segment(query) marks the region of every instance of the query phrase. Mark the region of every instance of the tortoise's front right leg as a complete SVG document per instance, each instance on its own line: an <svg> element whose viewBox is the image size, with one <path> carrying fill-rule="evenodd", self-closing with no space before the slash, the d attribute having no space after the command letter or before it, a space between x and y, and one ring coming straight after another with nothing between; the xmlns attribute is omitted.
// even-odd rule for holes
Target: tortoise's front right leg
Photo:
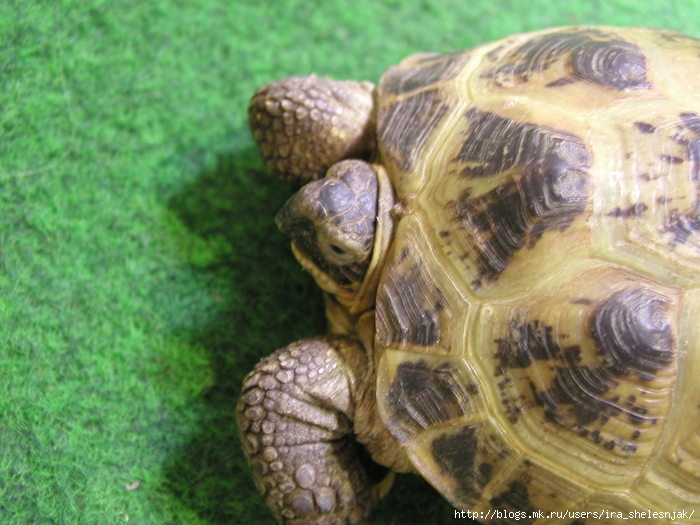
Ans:
<svg viewBox="0 0 700 525"><path fill-rule="evenodd" d="M268 505L281 523L298 525L325 524L356 524L365 521L377 498L377 491L367 471L361 448L353 439L353 421L356 393L355 370L367 370L360 344L348 338L319 338L300 341L279 350L260 362L245 380L238 410L239 426L244 447L258 488L264 496Z"/></svg>

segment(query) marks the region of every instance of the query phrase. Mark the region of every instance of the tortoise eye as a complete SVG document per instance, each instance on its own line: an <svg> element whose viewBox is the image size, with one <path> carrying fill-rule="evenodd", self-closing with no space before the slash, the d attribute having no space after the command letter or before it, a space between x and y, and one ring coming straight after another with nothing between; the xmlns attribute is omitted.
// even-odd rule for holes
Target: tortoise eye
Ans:
<svg viewBox="0 0 700 525"><path fill-rule="evenodd" d="M338 246L334 244L330 244L329 246L331 250L332 251L336 254L340 256L344 255L345 254L345 250Z"/></svg>
<svg viewBox="0 0 700 525"><path fill-rule="evenodd" d="M360 246L356 246L352 239L341 239L334 235L332 231L328 232L319 231L317 240L319 251L328 263L339 266L360 262L367 257Z"/></svg>

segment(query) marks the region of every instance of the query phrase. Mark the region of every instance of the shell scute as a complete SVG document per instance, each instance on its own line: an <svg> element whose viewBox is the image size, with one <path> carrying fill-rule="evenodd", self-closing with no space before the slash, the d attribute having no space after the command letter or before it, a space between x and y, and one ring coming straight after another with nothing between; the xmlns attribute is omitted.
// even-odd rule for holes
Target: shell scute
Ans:
<svg viewBox="0 0 700 525"><path fill-rule="evenodd" d="M461 170L460 175L466 179L460 197L454 201L453 221L457 224L452 228L461 233L461 242L479 266L479 273L472 282L477 286L484 279L495 280L507 267L513 254L526 247L532 247L546 230L564 230L587 208L590 199L591 183L588 171L592 163L591 154L581 138L568 133L530 123L523 123L471 108L466 115L465 137L454 160L456 168ZM489 179L478 185L470 179Z"/></svg>
<svg viewBox="0 0 700 525"><path fill-rule="evenodd" d="M468 50L443 54L426 54L410 57L399 65L389 68L382 78L381 88L385 95L400 95L428 87L432 89L439 83L452 79L461 71L470 54Z"/></svg>
<svg viewBox="0 0 700 525"><path fill-rule="evenodd" d="M656 279L666 280L670 274L674 282L689 286L700 286L700 135L694 113L677 109L672 102L661 102L651 111L642 128L631 116L640 110L635 106L621 110L617 117L622 122L610 132L601 133L601 139L620 144L620 149L627 153L624 158L610 158L609 165L614 167L613 174L625 169L630 174L618 179L622 182L617 185L604 184L603 178L596 186L593 193L595 212L589 220L593 234L591 238L594 256L631 267Z"/></svg>
<svg viewBox="0 0 700 525"><path fill-rule="evenodd" d="M456 433L446 433L437 437L431 442L430 451L432 457L443 475L454 478L456 497L461 501L468 501L477 502L481 497L482 493L492 474L492 464L484 462L479 463L479 450L478 427L474 425L468 425L461 427Z"/></svg>
<svg viewBox="0 0 700 525"><path fill-rule="evenodd" d="M609 476L608 483L621 483L619 476L635 479L645 464L645 458L664 429L678 367L676 352L678 290L639 280L635 275L612 268L593 267L579 275L566 277L550 288L540 290L527 299L490 306L489 322L477 328L481 334L475 338L490 349L491 356L479 360L490 363L494 386L492 390L500 401L499 413L511 423L511 430L529 450L554 462L571 447L576 450L572 463L584 462L578 472L588 478L586 483ZM592 473L589 464L603 458L607 460Z"/></svg>
<svg viewBox="0 0 700 525"><path fill-rule="evenodd" d="M579 81L585 81L616 90L635 89L647 89L649 85L646 74L646 61L643 51L633 43L627 41L610 32L591 29L582 31L571 31L567 30L547 34L531 39L501 55L498 60L499 66L483 73L484 77L492 79L501 86L510 86L527 82L533 77L547 77L546 86L551 87L560 86ZM549 70L555 70L555 78L548 76Z"/></svg>
<svg viewBox="0 0 700 525"><path fill-rule="evenodd" d="M442 55L426 54L409 57L397 66L390 68L383 76L378 87L378 98L382 101L378 108L377 121L377 135L380 155L383 163L392 174L398 195L419 189L422 179L418 177L420 161L425 157L426 150L430 148L434 133L440 130L458 102L453 86L456 75L462 73L471 56L468 51Z"/></svg>
<svg viewBox="0 0 700 525"><path fill-rule="evenodd" d="M490 425L481 421L469 421L467 422L455 422L454 425L431 428L416 437L409 452L414 463L425 471L435 472L430 481L442 494L458 508L484 508L481 504L495 488L499 487L502 479L513 465L521 461L520 457L503 435L493 431Z"/></svg>
<svg viewBox="0 0 700 525"><path fill-rule="evenodd" d="M389 406L394 407L393 416L413 432L465 416L469 411L469 396L476 394L477 386L462 384L458 369L451 365L449 361L430 364L424 359L416 361L406 361L398 364L395 377L386 395L386 401ZM395 431L396 436L402 437ZM407 432L406 437L411 435Z"/></svg>
<svg viewBox="0 0 700 525"><path fill-rule="evenodd" d="M398 171L407 172L415 168L417 162L424 150L431 134L438 126L451 108L447 100L443 98L439 90L433 89L417 93L380 108L378 119L378 137L386 164ZM391 129L391 134L385 131Z"/></svg>
<svg viewBox="0 0 700 525"><path fill-rule="evenodd" d="M408 257L411 255L406 248L397 264L408 261L405 270L388 272L382 287L380 301L383 306L377 313L377 337L384 345L401 344L407 343L418 346L433 346L439 342L445 320L440 318L439 312L444 308L443 295L438 286L421 266Z"/></svg>
<svg viewBox="0 0 700 525"><path fill-rule="evenodd" d="M483 414L483 409L480 405L479 387L474 374L461 358L456 358L429 356L416 356L400 350L388 349L382 355L379 366L378 409L390 432L399 443L408 444L427 429L438 427L449 427L460 421L480 420Z"/></svg>

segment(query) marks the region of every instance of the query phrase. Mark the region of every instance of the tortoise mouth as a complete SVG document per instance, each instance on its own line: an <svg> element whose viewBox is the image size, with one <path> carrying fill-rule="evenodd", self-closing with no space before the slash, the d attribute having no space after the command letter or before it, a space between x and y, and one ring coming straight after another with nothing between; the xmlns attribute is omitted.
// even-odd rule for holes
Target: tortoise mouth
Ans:
<svg viewBox="0 0 700 525"><path fill-rule="evenodd" d="M303 269L311 274L321 288L326 292L336 295L345 295L355 292L362 282L368 267L368 261L352 262L345 264L333 264L325 255L320 247L318 229L313 221L307 217L301 217L290 214L290 210L285 206L277 216L276 221L279 229L291 239L291 248L294 256Z"/></svg>
<svg viewBox="0 0 700 525"><path fill-rule="evenodd" d="M303 269L309 273L323 290L329 293L336 295L340 293L343 289L339 283L335 280L325 271L320 268L312 258L308 256L297 246L297 242L293 240L291 243L291 248L294 256Z"/></svg>

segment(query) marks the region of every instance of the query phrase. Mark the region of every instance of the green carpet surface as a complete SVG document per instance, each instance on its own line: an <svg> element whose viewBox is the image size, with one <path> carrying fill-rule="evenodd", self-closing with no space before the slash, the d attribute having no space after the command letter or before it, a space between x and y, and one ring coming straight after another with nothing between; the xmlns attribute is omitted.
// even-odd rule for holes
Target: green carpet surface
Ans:
<svg viewBox="0 0 700 525"><path fill-rule="evenodd" d="M700 2L636 0L410 1L118 0L3 1L0 5L0 472L0 524L260 524L273 523L249 476L237 437L235 405L243 377L259 359L281 345L324 331L320 297L309 276L300 271L271 220L290 190L266 173L245 123L247 101L257 86L284 75L311 73L376 81L383 70L411 52L457 50L514 33L558 25L595 24L665 27L700 37ZM404 475L377 510L375 524L454 523L454 511L421 479Z"/></svg>

